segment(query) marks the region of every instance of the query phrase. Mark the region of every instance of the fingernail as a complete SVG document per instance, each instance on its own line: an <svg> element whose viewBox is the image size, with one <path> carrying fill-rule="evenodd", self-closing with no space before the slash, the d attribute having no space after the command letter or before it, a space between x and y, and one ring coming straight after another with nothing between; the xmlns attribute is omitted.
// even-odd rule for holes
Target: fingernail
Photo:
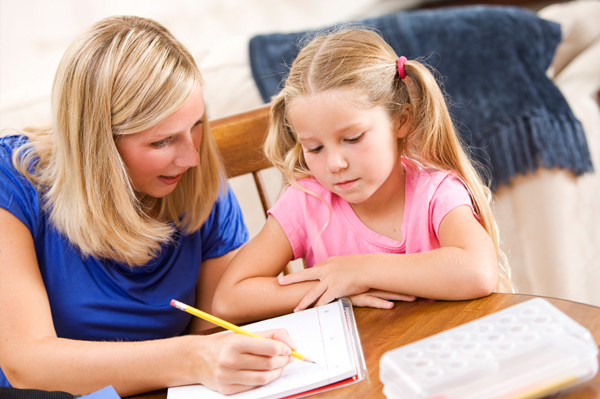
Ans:
<svg viewBox="0 0 600 399"><path fill-rule="evenodd" d="M282 277L281 276L278 280L279 284L282 285L284 284L284 278Z"/></svg>
<svg viewBox="0 0 600 399"><path fill-rule="evenodd" d="M300 309L296 308L292 311L294 311L294 313L298 312L299 310Z"/></svg>

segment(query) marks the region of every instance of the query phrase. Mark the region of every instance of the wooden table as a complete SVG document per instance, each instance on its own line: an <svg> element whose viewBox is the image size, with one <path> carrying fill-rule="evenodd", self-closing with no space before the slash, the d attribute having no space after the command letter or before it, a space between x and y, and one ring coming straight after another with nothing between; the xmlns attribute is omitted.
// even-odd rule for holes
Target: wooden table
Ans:
<svg viewBox="0 0 600 399"><path fill-rule="evenodd" d="M437 301L421 299L411 303L397 303L392 311L367 308L355 308L354 311L368 371L368 376L362 381L356 384L312 396L319 399L344 398L385 398L382 392L383 386L379 379L379 360L385 352L465 323L535 297L534 296L517 294L493 294L487 297L476 300L455 302ZM592 332L595 342L600 343L600 308L593 306L565 300L545 298L550 302ZM568 391L551 397L565 399L600 399L600 372L595 378ZM134 397L141 399L166 399L166 390Z"/></svg>

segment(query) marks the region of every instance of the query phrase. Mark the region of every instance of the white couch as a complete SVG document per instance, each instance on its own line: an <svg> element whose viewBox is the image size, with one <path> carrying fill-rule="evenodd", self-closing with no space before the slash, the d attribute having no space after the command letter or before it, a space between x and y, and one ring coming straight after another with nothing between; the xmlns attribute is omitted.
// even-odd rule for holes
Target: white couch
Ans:
<svg viewBox="0 0 600 399"><path fill-rule="evenodd" d="M328 26L340 22L384 14L421 5L427 0L400 1L380 0L173 0L168 2L161 0L53 0L1 0L0 91L0 128L17 128L46 121L49 117L49 95L54 72L66 47L82 29L107 15L134 14L152 18L162 23L189 48L197 60L206 82L205 93L210 118L214 119L260 106L262 102L251 76L248 54L248 41L254 34L297 31ZM600 178L597 172L576 178L566 170L539 170L531 175L515 177L509 186L500 186L495 194L494 205L500 227L503 248L508 254L518 292L565 298L600 306ZM600 111L598 94L600 86L600 2L592 0L578 0L548 6L538 11L540 16L561 23L564 37L549 72L583 125L596 169L600 168ZM264 221L251 180L243 177L230 180L240 202L252 236L259 231ZM271 197L276 197L281 182L275 170L268 170L267 177L272 183Z"/></svg>

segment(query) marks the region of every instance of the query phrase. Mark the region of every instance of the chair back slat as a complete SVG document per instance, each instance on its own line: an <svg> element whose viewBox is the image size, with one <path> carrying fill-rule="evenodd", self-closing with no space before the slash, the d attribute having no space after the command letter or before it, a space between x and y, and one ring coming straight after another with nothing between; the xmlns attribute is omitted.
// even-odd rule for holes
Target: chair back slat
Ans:
<svg viewBox="0 0 600 399"><path fill-rule="evenodd" d="M268 127L269 106L264 106L257 109L219 119L210 122L212 131L217 143L228 177L235 177L254 172L271 167L273 165L265 158L262 148L263 143L267 133Z"/></svg>
<svg viewBox="0 0 600 399"><path fill-rule="evenodd" d="M252 174L265 216L271 204L267 196L266 183L258 172L273 166L265 157L262 147L268 131L269 111L270 109L268 105L256 109L211 121L210 122L211 129L216 141L228 178L231 178L247 174ZM292 273L292 267L289 263L283 271L283 275Z"/></svg>

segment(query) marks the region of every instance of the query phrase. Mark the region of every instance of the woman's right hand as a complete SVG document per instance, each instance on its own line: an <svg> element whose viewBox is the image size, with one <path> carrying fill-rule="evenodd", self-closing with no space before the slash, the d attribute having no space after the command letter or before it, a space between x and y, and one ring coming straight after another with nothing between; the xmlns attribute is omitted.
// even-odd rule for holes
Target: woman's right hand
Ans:
<svg viewBox="0 0 600 399"><path fill-rule="evenodd" d="M202 337L205 343L199 354L204 361L200 371L203 377L201 383L211 389L229 395L249 390L253 388L267 384L276 379L281 375L284 367L292 361L291 352L296 347L286 331L282 329L277 329L258 333L268 339L260 339L233 333L218 334Z"/></svg>

